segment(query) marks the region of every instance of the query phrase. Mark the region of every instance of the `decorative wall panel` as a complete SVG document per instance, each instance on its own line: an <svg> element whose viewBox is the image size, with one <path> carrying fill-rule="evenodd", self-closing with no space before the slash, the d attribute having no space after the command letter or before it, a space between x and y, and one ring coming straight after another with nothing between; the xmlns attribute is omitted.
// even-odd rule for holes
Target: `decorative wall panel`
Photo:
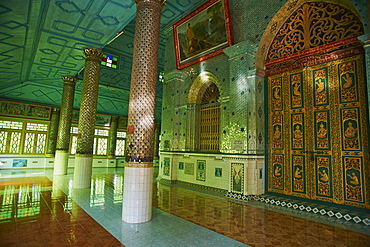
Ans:
<svg viewBox="0 0 370 247"><path fill-rule="evenodd" d="M359 207L369 207L369 197L366 193L365 178L369 176L369 171L365 163L369 158L367 112L363 67L363 54L357 55L278 75L269 77L268 81L269 103L269 170L269 191Z"/></svg>

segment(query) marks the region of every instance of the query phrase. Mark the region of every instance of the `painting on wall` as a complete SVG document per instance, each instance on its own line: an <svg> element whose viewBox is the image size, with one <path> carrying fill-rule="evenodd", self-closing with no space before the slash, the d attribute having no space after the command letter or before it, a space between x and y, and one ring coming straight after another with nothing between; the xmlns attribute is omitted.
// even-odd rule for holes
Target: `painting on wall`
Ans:
<svg viewBox="0 0 370 247"><path fill-rule="evenodd" d="M13 162L12 167L27 167L27 159L14 159Z"/></svg>
<svg viewBox="0 0 370 247"><path fill-rule="evenodd" d="M231 163L231 188L232 192L241 193L243 192L244 182L244 164L240 163Z"/></svg>
<svg viewBox="0 0 370 247"><path fill-rule="evenodd" d="M231 26L230 19L230 14L228 0L210 0L174 24L173 27L177 68L182 69L221 54L225 48L232 44Z"/></svg>
<svg viewBox="0 0 370 247"><path fill-rule="evenodd" d="M179 162L179 170L184 170L184 162Z"/></svg>
<svg viewBox="0 0 370 247"><path fill-rule="evenodd" d="M200 181L205 181L206 179L206 161L202 160L198 160L197 163L197 172L196 179Z"/></svg>
<svg viewBox="0 0 370 247"><path fill-rule="evenodd" d="M222 177L222 168L215 168L215 177Z"/></svg>
<svg viewBox="0 0 370 247"><path fill-rule="evenodd" d="M170 158L164 158L164 164L163 171L163 175L168 176L170 176Z"/></svg>
<svg viewBox="0 0 370 247"><path fill-rule="evenodd" d="M185 169L184 173L188 175L194 175L194 163L185 163Z"/></svg>

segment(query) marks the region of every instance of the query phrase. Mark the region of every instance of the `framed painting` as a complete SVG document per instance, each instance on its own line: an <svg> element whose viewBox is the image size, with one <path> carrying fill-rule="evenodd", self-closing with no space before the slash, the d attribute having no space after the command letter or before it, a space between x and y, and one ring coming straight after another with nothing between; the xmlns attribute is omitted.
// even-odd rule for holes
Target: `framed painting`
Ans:
<svg viewBox="0 0 370 247"><path fill-rule="evenodd" d="M202 160L198 160L197 163L197 174L196 179L200 181L205 181L206 179L206 161Z"/></svg>
<svg viewBox="0 0 370 247"><path fill-rule="evenodd" d="M164 158L164 162L163 175L166 176L170 176L170 158Z"/></svg>
<svg viewBox="0 0 370 247"><path fill-rule="evenodd" d="M231 188L232 192L239 193L243 193L244 187L244 164L240 163L231 163Z"/></svg>
<svg viewBox="0 0 370 247"><path fill-rule="evenodd" d="M210 0L177 22L173 26L175 51L177 68L182 69L221 54L225 48L232 44L232 39L229 7L228 0Z"/></svg>
<svg viewBox="0 0 370 247"><path fill-rule="evenodd" d="M12 167L27 167L27 159L14 159L13 162Z"/></svg>

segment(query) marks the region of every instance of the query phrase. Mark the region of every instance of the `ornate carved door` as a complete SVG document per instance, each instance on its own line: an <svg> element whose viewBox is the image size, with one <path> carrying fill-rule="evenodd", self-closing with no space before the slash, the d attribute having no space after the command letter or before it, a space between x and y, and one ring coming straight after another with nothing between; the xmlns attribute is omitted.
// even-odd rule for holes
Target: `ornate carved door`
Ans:
<svg viewBox="0 0 370 247"><path fill-rule="evenodd" d="M323 1L302 1L302 5L290 14L288 9L293 5L281 10L288 16L276 32L266 52L265 72L268 77L268 152L268 191L360 207L370 207L370 190L369 186L370 170L369 159L367 105L364 66L363 49L357 38L364 33L361 21L348 4L341 5ZM274 32L275 27L271 27L270 32ZM276 18L275 25L280 21Z"/></svg>
<svg viewBox="0 0 370 247"><path fill-rule="evenodd" d="M320 200L363 207L366 203L364 177L365 170L364 166L368 163L368 129L367 125L363 55L358 55L268 77L269 96L269 146L269 191Z"/></svg>

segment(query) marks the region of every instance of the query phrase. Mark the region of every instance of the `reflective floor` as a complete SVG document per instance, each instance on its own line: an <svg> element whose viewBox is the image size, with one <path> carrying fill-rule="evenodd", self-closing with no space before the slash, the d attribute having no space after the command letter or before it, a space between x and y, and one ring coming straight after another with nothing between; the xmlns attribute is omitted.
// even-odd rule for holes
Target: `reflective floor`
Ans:
<svg viewBox="0 0 370 247"><path fill-rule="evenodd" d="M351 224L339 224L312 218L305 213L280 211L255 201L243 204L183 188L164 185L153 181L153 218L150 222L141 224L128 224L121 221L123 182L123 168L93 168L92 188L72 190L73 170L69 170L68 175L53 177L52 169L16 170L0 170L0 246L249 246L370 246L370 226Z"/></svg>

